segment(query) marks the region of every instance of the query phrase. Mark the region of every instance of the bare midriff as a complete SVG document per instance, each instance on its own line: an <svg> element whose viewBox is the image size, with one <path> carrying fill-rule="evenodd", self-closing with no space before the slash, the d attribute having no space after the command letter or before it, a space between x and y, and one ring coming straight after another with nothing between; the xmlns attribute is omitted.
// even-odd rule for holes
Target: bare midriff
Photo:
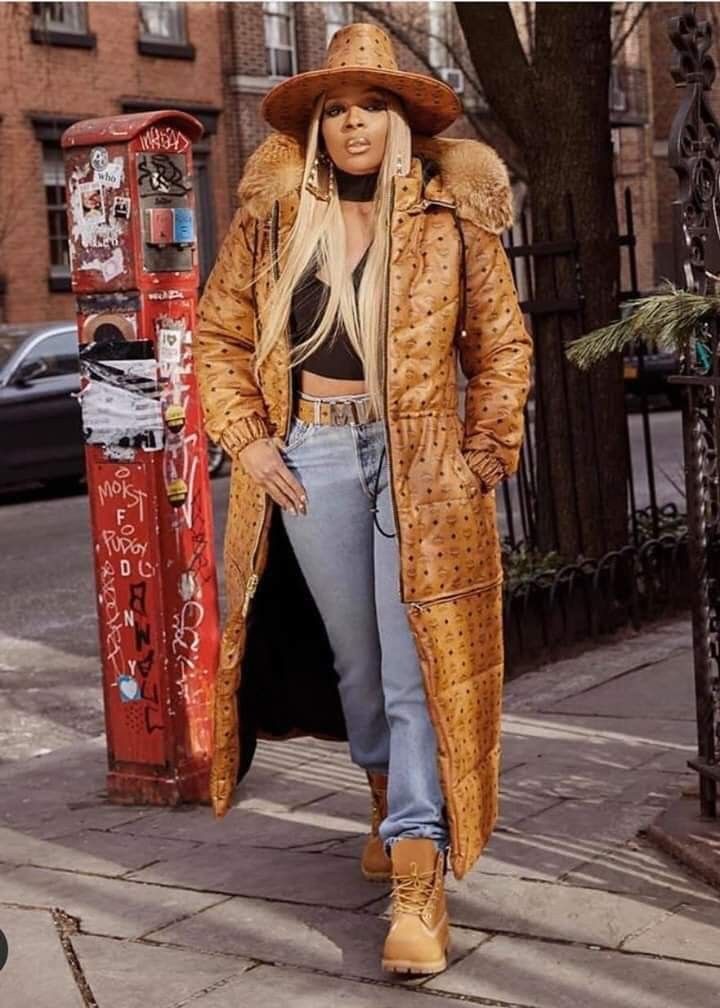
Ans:
<svg viewBox="0 0 720 1008"><path fill-rule="evenodd" d="M309 395L326 397L331 396L358 395L367 391L365 380L349 380L339 379L322 376L306 370L301 370L299 376L299 386L301 391Z"/></svg>

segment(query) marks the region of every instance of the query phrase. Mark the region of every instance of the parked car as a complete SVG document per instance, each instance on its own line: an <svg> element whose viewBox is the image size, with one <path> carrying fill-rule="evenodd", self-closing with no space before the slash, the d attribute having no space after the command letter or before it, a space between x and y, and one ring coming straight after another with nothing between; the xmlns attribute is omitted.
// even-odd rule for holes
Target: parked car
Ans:
<svg viewBox="0 0 720 1008"><path fill-rule="evenodd" d="M30 482L56 483L68 486L85 476L84 449L80 407L73 396L80 388L77 328L73 321L0 325L0 487ZM211 476L219 475L224 468L225 454L219 446L208 441L208 462Z"/></svg>
<svg viewBox="0 0 720 1008"><path fill-rule="evenodd" d="M639 396L643 391L648 395L663 394L674 408L681 407L683 391L682 386L668 383L668 377L679 373L679 356L676 352L660 351L652 345L643 350L642 359L637 351L628 348L624 355L624 375L626 391ZM627 318L634 309L626 303L620 303L621 318Z"/></svg>

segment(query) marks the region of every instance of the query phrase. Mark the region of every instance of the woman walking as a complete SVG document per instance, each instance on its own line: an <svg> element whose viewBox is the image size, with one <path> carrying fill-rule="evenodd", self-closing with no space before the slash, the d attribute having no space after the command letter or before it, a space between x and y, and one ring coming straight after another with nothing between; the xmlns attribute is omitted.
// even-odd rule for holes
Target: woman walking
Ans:
<svg viewBox="0 0 720 1008"><path fill-rule="evenodd" d="M348 741L351 759L366 771L372 798L372 820L360 867L367 879L392 882L392 919L381 957L387 971L434 974L447 966L448 920L443 885L448 864L460 879L480 855L496 821L502 678L501 565L493 488L519 464L531 348L500 234L513 220L506 166L483 142L436 137L461 114L454 90L427 75L398 71L390 38L376 25L354 23L333 35L323 67L283 80L263 98L262 113L275 130L249 158L239 186L239 206L201 300L195 354L207 431L234 459L225 547L228 608L215 687L211 791L216 816L227 813L237 781L248 771L257 737L279 739L305 735ZM456 357L467 378L464 425L458 415Z"/></svg>

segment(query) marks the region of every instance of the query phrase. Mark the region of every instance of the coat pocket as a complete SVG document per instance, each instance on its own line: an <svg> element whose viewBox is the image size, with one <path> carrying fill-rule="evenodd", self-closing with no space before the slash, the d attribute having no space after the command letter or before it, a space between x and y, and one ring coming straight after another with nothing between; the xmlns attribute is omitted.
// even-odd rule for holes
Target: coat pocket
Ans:
<svg viewBox="0 0 720 1008"><path fill-rule="evenodd" d="M420 504L414 508L408 527L407 558L407 602L427 602L485 588L502 580L503 571L493 495L482 495L476 485L474 494L465 497Z"/></svg>

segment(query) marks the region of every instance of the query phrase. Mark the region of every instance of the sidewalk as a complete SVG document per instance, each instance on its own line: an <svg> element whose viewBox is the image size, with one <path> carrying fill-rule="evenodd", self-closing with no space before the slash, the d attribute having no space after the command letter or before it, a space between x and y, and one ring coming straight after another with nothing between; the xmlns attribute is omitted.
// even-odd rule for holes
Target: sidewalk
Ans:
<svg viewBox="0 0 720 1008"><path fill-rule="evenodd" d="M9 940L10 958L0 973L1 1008L278 1008L287 1004L307 1008L442 1008L470 1004L530 1008L715 1008L720 1002L720 893L648 841L646 832L662 813L687 804L689 817L697 816L696 780L684 761L696 751L689 625L681 620L508 682L505 693L501 818L485 852L462 882L446 876L453 929L450 967L438 976L410 981L391 979L378 966L387 922L388 888L363 881L357 862L368 824L369 798L364 777L350 762L344 747L314 740L261 744L230 815L216 822L208 807L116 807L106 802L104 738L0 767L0 926ZM711 842L720 836L720 821L702 824Z"/></svg>

